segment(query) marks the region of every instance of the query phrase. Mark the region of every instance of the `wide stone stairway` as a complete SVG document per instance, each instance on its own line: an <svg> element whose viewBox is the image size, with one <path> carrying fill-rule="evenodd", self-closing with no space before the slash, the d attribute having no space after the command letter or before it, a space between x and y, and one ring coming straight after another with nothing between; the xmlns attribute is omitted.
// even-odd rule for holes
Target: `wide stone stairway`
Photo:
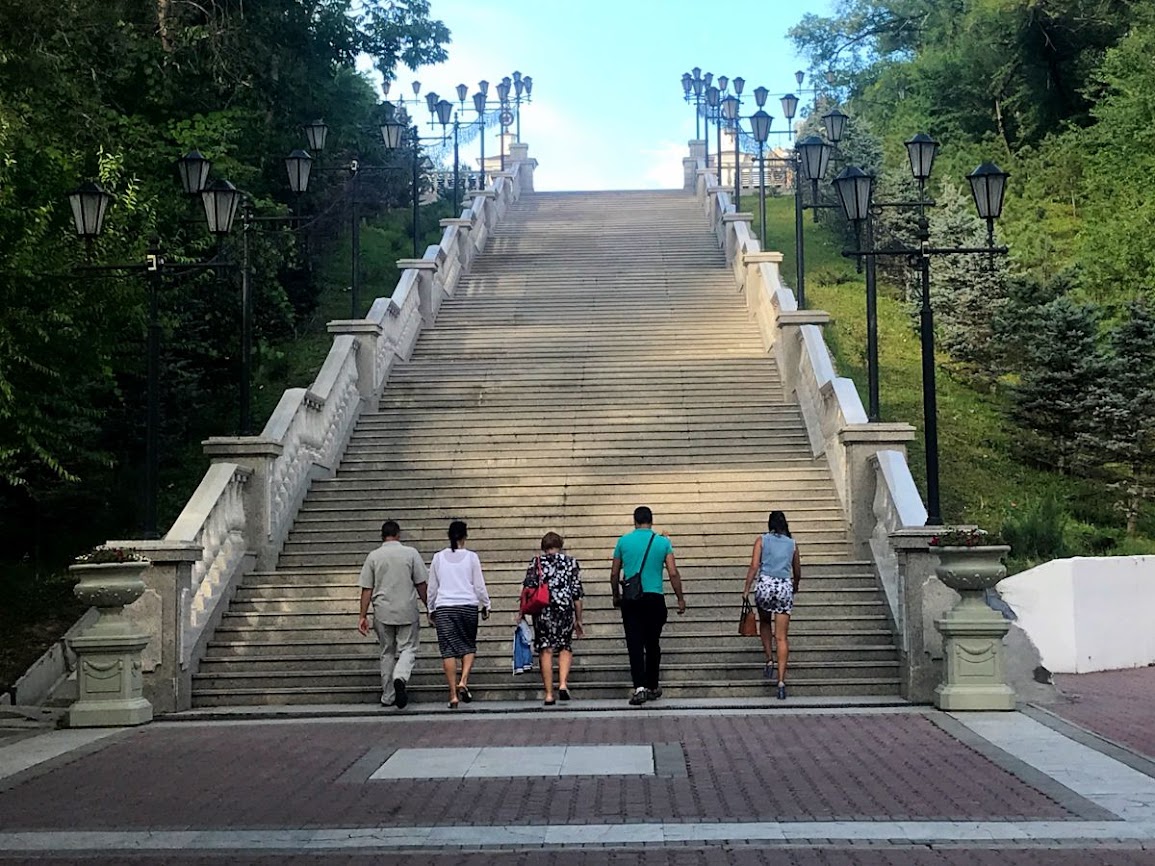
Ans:
<svg viewBox="0 0 1155 866"><path fill-rule="evenodd" d="M573 697L628 697L629 676L619 615L610 603L609 568L615 537L631 528L634 506L651 506L657 528L670 534L687 589L687 614L671 616L664 637L663 683L667 696L734 697L766 694L759 640L737 636L740 595L754 537L765 528L768 510L785 509L801 553L804 575L791 626L791 695L898 695L897 656L886 610L869 562L853 560L844 517L825 460L812 458L799 408L786 393L694 198L678 191L531 194L515 205L432 328L423 333L409 362L395 367L378 406L363 413L334 478L313 483L274 571L249 575L217 628L194 682L193 705L377 702L380 692L375 642L357 634L357 573L385 518L394 518L427 561L444 545L450 519L465 519L494 601L493 616L482 624L472 686L476 699L538 699L538 674L511 675L511 646L518 590L544 531L559 531L582 564L588 636L575 644ZM421 652L411 686L414 701L444 701L445 688L433 628L423 625Z"/></svg>

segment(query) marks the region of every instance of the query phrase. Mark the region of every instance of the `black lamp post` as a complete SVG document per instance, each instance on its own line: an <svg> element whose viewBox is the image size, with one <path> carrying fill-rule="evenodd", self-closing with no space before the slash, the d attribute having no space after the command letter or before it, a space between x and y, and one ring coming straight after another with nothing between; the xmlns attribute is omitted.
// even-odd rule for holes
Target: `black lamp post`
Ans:
<svg viewBox="0 0 1155 866"><path fill-rule="evenodd" d="M936 248L930 245L929 222L926 217L925 185L931 173L938 143L925 134L920 134L905 142L913 177L919 184L917 248L875 250L870 237L860 250L843 251L844 256L863 256L869 262L881 255L906 257L919 271L921 295L920 304L920 336L923 386L924 435L927 478L927 526L942 526L937 423L937 401L934 358L933 312L930 294L930 259L932 255L1005 254L1008 248L993 246L993 223L1001 213L1008 175L992 163L983 163L967 176L979 215L988 224L987 246ZM872 204L873 178L855 167L847 167L834 182L845 216L857 224L870 220Z"/></svg>
<svg viewBox="0 0 1155 866"><path fill-rule="evenodd" d="M706 89L707 117L707 129L709 120L713 119L715 124L717 141L716 152L716 166L718 170L718 180L721 184L721 118L720 114L721 92L717 86L712 85ZM707 154L707 169L709 166L709 159Z"/></svg>
<svg viewBox="0 0 1155 866"><path fill-rule="evenodd" d="M509 125L507 121L511 119L509 111L509 97L511 86L511 78L505 77L496 87L501 113L499 121L500 139L500 169L504 172L506 168L505 140Z"/></svg>
<svg viewBox="0 0 1155 866"><path fill-rule="evenodd" d="M480 148L480 176L479 189L486 189L485 140L485 117L488 83L482 80L479 91L473 95L474 109L478 116Z"/></svg>
<svg viewBox="0 0 1155 866"><path fill-rule="evenodd" d="M83 266L77 269L84 272L116 271L144 272L148 283L147 372L147 394L144 519L143 533L146 538L158 538L157 500L159 467L159 357L160 349L159 294L164 273L168 271L190 271L227 267L227 263L216 260L199 263L167 263L157 241L154 237L150 242L143 263ZM220 238L229 233L240 193L230 184L221 180L205 186L210 162L194 150L178 163L178 170L185 193L201 195L210 230ZM96 183L88 180L68 194L75 229L90 251L93 243L102 233L107 212L114 197ZM242 401L246 395L247 373L246 367L242 377ZM242 432L247 422L242 402Z"/></svg>
<svg viewBox="0 0 1155 866"><path fill-rule="evenodd" d="M759 193L761 240L761 248L765 251L767 244L766 207L765 186L765 156L764 152L765 144L768 138L773 118L760 107L751 118L751 124L753 135L758 145L759 173Z"/></svg>
<svg viewBox="0 0 1155 866"><path fill-rule="evenodd" d="M735 210L740 211L740 157L739 142L740 134L739 121L740 101L735 95L728 95L721 102L723 116L733 132L734 142L734 168L733 181ZM721 181L721 160L719 160L719 181Z"/></svg>

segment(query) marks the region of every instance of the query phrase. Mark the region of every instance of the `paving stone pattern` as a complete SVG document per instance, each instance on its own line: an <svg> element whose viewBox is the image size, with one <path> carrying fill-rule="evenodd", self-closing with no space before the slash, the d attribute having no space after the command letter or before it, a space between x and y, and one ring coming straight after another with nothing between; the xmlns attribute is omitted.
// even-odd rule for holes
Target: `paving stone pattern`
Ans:
<svg viewBox="0 0 1155 866"><path fill-rule="evenodd" d="M1155 760L1155 666L1142 668L1073 675L1056 675L1056 683L1064 694L1063 700L1047 708L1067 720Z"/></svg>
<svg viewBox="0 0 1155 866"><path fill-rule="evenodd" d="M0 794L0 825L6 829L181 829L615 823L656 821L1073 819L1073 813L956 740L922 715L668 717L641 713L613 718L384 722L218 726L155 726L115 741L94 754L33 777ZM373 749L480 745L639 744L681 742L686 756L688 778L600 777L341 782L341 776Z"/></svg>
<svg viewBox="0 0 1155 866"><path fill-rule="evenodd" d="M1155 850L1135 846L1097 845L1058 848L1047 844L1008 847L936 846L894 846L887 844L802 848L791 846L670 847L613 849L585 848L525 851L422 851L399 853L315 854L303 855L257 855L223 851L207 855L165 854L163 862L172 866L222 866L336 866L340 864L387 866L580 866L1150 866L1155 863ZM125 852L114 857L73 855L66 858L7 858L0 852L0 863L33 866L59 866L81 863L91 866L157 863L157 854L132 854Z"/></svg>

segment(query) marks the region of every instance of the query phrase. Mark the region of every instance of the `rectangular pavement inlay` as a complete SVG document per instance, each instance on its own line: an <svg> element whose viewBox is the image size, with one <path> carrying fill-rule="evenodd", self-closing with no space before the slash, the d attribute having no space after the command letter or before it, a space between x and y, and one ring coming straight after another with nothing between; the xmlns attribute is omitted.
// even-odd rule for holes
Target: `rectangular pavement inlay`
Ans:
<svg viewBox="0 0 1155 866"><path fill-rule="evenodd" d="M601 746L568 746L403 748L396 751L371 775L369 779L499 778L579 776L654 776L653 746L627 745L605 745Z"/></svg>

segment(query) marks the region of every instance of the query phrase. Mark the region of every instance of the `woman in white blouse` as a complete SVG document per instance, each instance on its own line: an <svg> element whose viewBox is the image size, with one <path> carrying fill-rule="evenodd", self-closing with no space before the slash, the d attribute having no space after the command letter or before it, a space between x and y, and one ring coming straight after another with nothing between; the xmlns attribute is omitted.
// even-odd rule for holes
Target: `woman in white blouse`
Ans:
<svg viewBox="0 0 1155 866"><path fill-rule="evenodd" d="M470 702L473 698L468 687L468 680L475 656L479 609L483 618L488 619L490 603L478 556L463 545L467 537L467 525L462 521L452 521L448 531L450 546L435 554L430 567L427 592L430 617L435 627L449 692L448 708L456 710L459 700ZM458 659L461 665L460 678L456 675Z"/></svg>

